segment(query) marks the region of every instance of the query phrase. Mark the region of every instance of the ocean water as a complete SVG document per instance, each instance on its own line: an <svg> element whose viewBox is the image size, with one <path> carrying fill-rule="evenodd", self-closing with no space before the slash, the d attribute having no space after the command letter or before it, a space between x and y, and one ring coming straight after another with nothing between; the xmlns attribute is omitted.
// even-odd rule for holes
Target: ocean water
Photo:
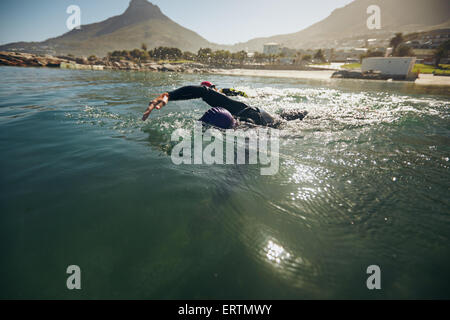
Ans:
<svg viewBox="0 0 450 320"><path fill-rule="evenodd" d="M0 106L0 298L65 299L389 299L450 298L450 222L449 197L450 117L448 88L417 87L412 84L346 80L324 81L155 73L103 72L1 67ZM280 129L279 172L272 176L261 176L259 165L174 165L170 156L173 145L170 134L178 128L191 130L195 122L208 108L201 100L172 102L144 123L140 120L149 100L158 93L208 79L222 87L236 87L250 94L244 101L272 113L291 108L307 109L309 116L303 121L291 122ZM378 265L381 271L381 290L367 290L367 266ZM78 265L81 269L81 290L67 290L68 265Z"/></svg>

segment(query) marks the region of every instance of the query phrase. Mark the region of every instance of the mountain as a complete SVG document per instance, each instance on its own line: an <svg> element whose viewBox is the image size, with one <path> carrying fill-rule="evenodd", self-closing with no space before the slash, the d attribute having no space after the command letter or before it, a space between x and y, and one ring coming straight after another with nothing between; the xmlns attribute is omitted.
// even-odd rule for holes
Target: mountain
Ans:
<svg viewBox="0 0 450 320"><path fill-rule="evenodd" d="M450 27L450 0L356 0L343 7L335 10L325 19L301 31L295 33L262 38L257 38L244 43L240 43L233 46L233 50L240 50L244 49L262 51L264 43L274 42L290 48L300 49L313 48L331 48L336 46L345 39L383 38L388 39L396 32L413 32ZM370 30L366 27L369 16L366 9L371 5L376 5L380 7L381 21L381 30Z"/></svg>
<svg viewBox="0 0 450 320"><path fill-rule="evenodd" d="M191 51L195 52L202 47L218 48L216 44L211 43L194 32L179 25L163 14L159 8L145 0L132 0L124 13L101 22L81 26L80 30L75 29L59 37L49 39L43 42L18 42L0 46L0 51L22 51L34 53L67 54L82 55L86 56L94 54L98 56L105 56L109 51L118 50L140 48L143 42L150 48L162 46L177 47L184 51Z"/></svg>

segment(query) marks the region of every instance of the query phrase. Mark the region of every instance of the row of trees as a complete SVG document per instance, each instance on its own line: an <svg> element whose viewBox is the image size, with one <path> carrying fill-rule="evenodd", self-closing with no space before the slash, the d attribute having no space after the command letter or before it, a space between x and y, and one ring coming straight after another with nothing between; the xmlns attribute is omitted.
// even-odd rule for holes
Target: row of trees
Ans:
<svg viewBox="0 0 450 320"><path fill-rule="evenodd" d="M241 51L234 53L229 52L231 51L225 50L220 50L214 51L209 48L203 48L198 51L196 58L194 57L195 60L204 63L222 64L233 63L238 63L243 64L247 57L247 52Z"/></svg>
<svg viewBox="0 0 450 320"><path fill-rule="evenodd" d="M147 50L147 46L143 44L141 49L135 49L130 51L126 50L119 50L108 53L108 58L113 61L126 60L137 62L146 62L152 60L185 60L206 63L215 63L219 64L232 63L243 63L247 57L247 53L243 51L232 53L226 50L222 50L214 51L209 48L201 48L196 54L188 51L184 52L177 48L169 47L160 47L149 50Z"/></svg>
<svg viewBox="0 0 450 320"><path fill-rule="evenodd" d="M233 53L227 50L220 50L214 51L209 48L201 48L196 54L188 51L184 52L177 48L167 47L160 47L149 50L145 44L142 44L141 49L127 50L118 50L108 53L108 58L113 61L127 60L137 62L146 62L152 60L160 61L161 60L186 60L209 64L215 64L219 65L230 64L242 64L246 61L261 63L267 62L271 63L275 63L279 58L286 57L285 53L267 55L259 52L255 52L252 58L248 58L247 52L243 51L235 52ZM314 60L323 62L327 61L323 52L320 48L314 55L304 54L298 52L294 58L295 60L308 61Z"/></svg>

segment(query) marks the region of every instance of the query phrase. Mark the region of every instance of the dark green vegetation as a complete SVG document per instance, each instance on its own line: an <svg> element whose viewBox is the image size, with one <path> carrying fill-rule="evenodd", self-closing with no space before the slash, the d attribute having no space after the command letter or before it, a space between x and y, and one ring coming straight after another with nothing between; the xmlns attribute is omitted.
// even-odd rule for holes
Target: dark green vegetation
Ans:
<svg viewBox="0 0 450 320"><path fill-rule="evenodd" d="M248 60L247 53L243 51L232 53L226 50L220 50L214 51L209 48L200 48L196 54L188 51L182 52L180 49L172 47L159 47L148 51L144 50L145 45L141 45L141 49L134 49L130 51L126 50L118 50L108 53L108 58L113 61L128 60L136 62L158 61L185 62L198 62L210 65L218 65L241 64L245 61ZM272 57L260 54L254 59L258 61L268 61Z"/></svg>
<svg viewBox="0 0 450 320"><path fill-rule="evenodd" d="M413 69L413 72L425 74L446 75L450 75L450 65L446 64L440 64L438 67L429 65L421 64L416 64Z"/></svg>
<svg viewBox="0 0 450 320"><path fill-rule="evenodd" d="M450 50L450 40L449 40L445 42L436 50L435 55L435 66L438 67L440 63L440 62L443 58L448 57Z"/></svg>

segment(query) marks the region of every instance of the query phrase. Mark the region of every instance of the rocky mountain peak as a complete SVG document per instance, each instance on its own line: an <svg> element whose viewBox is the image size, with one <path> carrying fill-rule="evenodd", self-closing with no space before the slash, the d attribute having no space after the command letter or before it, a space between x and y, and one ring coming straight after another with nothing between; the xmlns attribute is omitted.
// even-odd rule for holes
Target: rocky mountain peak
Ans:
<svg viewBox="0 0 450 320"><path fill-rule="evenodd" d="M167 17L161 12L158 6L154 5L146 0L131 0L129 6L125 12L124 16L132 18L134 21L138 21L148 19L160 18L162 19Z"/></svg>

